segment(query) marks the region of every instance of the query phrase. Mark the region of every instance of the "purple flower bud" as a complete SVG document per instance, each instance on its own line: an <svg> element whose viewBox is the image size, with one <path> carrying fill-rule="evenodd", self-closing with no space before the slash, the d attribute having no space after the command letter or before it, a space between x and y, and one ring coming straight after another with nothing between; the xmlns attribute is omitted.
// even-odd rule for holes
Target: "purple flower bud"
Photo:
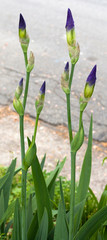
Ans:
<svg viewBox="0 0 107 240"><path fill-rule="evenodd" d="M23 85L23 78L21 78L21 80L19 82L19 86L22 87Z"/></svg>
<svg viewBox="0 0 107 240"><path fill-rule="evenodd" d="M26 29L26 23L22 15L23 14L20 14L19 23L19 29L24 30Z"/></svg>
<svg viewBox="0 0 107 240"><path fill-rule="evenodd" d="M66 31L69 31L74 28L74 22L72 14L70 9L68 7L67 15L66 26L65 24Z"/></svg>
<svg viewBox="0 0 107 240"><path fill-rule="evenodd" d="M89 75L86 81L86 82L84 90L84 96L87 100L88 99L92 96L94 90L96 79L96 70L97 66L95 65Z"/></svg>
<svg viewBox="0 0 107 240"><path fill-rule="evenodd" d="M40 94L43 95L41 94L45 95L46 82L44 81L40 89Z"/></svg>
<svg viewBox="0 0 107 240"><path fill-rule="evenodd" d="M65 72L69 71L69 62L67 62L64 69Z"/></svg>
<svg viewBox="0 0 107 240"><path fill-rule="evenodd" d="M96 79L96 70L97 66L95 65L89 75L86 81L86 83L90 84L88 85L90 86L95 85Z"/></svg>
<svg viewBox="0 0 107 240"><path fill-rule="evenodd" d="M61 76L61 86L63 91L67 94L71 93L70 92L69 85L69 62L67 62L65 66L63 74Z"/></svg>
<svg viewBox="0 0 107 240"><path fill-rule="evenodd" d="M40 89L39 94L36 99L35 104L37 114L40 114L43 108L44 104L45 94L46 82L44 81Z"/></svg>

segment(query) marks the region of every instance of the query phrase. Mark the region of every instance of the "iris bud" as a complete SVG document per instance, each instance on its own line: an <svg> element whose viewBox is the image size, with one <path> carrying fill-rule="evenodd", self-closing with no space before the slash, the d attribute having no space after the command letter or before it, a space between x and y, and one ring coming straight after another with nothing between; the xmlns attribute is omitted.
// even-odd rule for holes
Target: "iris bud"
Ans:
<svg viewBox="0 0 107 240"><path fill-rule="evenodd" d="M19 83L19 84L16 89L15 94L16 99L19 99L22 93L23 89L23 78L22 78Z"/></svg>
<svg viewBox="0 0 107 240"><path fill-rule="evenodd" d="M86 107L88 103L88 102L90 99L93 93L96 81L96 72L97 66L95 65L89 75L86 81L85 87L84 90L84 94L82 94L82 96L80 98L80 111L83 111Z"/></svg>
<svg viewBox="0 0 107 240"><path fill-rule="evenodd" d="M71 93L70 92L69 85L69 62L67 62L65 66L64 71L61 77L61 86L63 91L67 94Z"/></svg>
<svg viewBox="0 0 107 240"><path fill-rule="evenodd" d="M26 38L26 23L22 15L23 14L20 14L19 25L19 36L21 39Z"/></svg>
<svg viewBox="0 0 107 240"><path fill-rule="evenodd" d="M46 82L44 81L41 87L38 95L36 99L35 104L37 114L40 114L42 110L44 105L45 93L46 86Z"/></svg>
<svg viewBox="0 0 107 240"><path fill-rule="evenodd" d="M34 55L32 51L30 53L29 61L28 59L27 70L26 68L27 72L31 72L34 67Z"/></svg>
<svg viewBox="0 0 107 240"><path fill-rule="evenodd" d="M76 43L75 29L73 17L70 9L68 9L67 14L66 27L65 25L66 31L66 35L67 39L68 47L69 54L71 61L72 64L76 64L77 60L78 61L80 53L80 48L78 43Z"/></svg>
<svg viewBox="0 0 107 240"><path fill-rule="evenodd" d="M26 23L22 15L23 14L20 14L19 23L19 38L23 52L27 52L28 47L30 39L26 31Z"/></svg>
<svg viewBox="0 0 107 240"><path fill-rule="evenodd" d="M96 80L96 65L95 65L89 75L86 81L86 84L84 90L84 97L86 98L90 98L91 97L93 93Z"/></svg>
<svg viewBox="0 0 107 240"><path fill-rule="evenodd" d="M67 14L66 27L65 25L66 30L66 34L67 40L68 45L70 45L74 44L75 40L76 42L75 35L74 22L72 14L70 9L68 9Z"/></svg>

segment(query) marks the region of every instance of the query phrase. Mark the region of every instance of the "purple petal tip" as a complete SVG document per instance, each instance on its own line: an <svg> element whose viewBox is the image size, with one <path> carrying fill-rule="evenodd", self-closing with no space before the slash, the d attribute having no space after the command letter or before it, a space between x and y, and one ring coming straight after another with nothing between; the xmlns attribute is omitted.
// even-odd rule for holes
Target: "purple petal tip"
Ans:
<svg viewBox="0 0 107 240"><path fill-rule="evenodd" d="M19 86L22 87L23 85L23 79L22 77L19 83Z"/></svg>
<svg viewBox="0 0 107 240"><path fill-rule="evenodd" d="M95 65L91 71L86 81L89 85L90 86L95 85L96 79L96 75L97 65Z"/></svg>
<svg viewBox="0 0 107 240"><path fill-rule="evenodd" d="M68 8L67 14L67 18L65 27L67 31L69 31L74 28L74 22L72 14L70 9Z"/></svg>
<svg viewBox="0 0 107 240"><path fill-rule="evenodd" d="M20 12L19 25L19 29L24 30L26 27L26 23L21 13Z"/></svg>
<svg viewBox="0 0 107 240"><path fill-rule="evenodd" d="M65 72L68 71L69 71L69 62L67 62L65 66L65 70L64 68Z"/></svg>
<svg viewBox="0 0 107 240"><path fill-rule="evenodd" d="M40 93L43 94L45 94L46 84L46 82L44 81L40 89Z"/></svg>

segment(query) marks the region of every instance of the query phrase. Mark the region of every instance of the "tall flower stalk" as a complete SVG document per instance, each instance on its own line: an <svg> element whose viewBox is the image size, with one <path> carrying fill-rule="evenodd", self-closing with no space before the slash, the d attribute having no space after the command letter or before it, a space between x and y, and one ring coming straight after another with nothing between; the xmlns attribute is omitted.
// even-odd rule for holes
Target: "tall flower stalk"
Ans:
<svg viewBox="0 0 107 240"><path fill-rule="evenodd" d="M23 14L20 14L19 23L19 38L23 52L24 56L26 71L26 78L24 95L23 102L23 108L25 113L25 111L26 103L27 99L29 83L30 73L33 68L34 64L34 58L33 54L30 54L29 61L27 57L27 52L30 40L26 30L26 23L22 15ZM27 224L26 207L26 186L27 170L24 165L25 165L24 158L25 160L25 151L24 134L24 112L23 115L20 116L20 134L21 152L22 170L22 192L21 196L22 210L22 240L27 240Z"/></svg>
<svg viewBox="0 0 107 240"><path fill-rule="evenodd" d="M95 84L96 78L96 67L95 65L88 77L86 83L84 90L84 94L80 97L80 114L79 125L79 129L75 136L73 137L72 129L71 108L70 98L71 94L71 89L74 72L75 66L79 58L80 50L79 45L76 41L75 28L73 17L70 9L68 9L67 14L67 18L65 27L66 29L66 33L68 48L71 64L71 68L70 77L69 74L69 63L67 62L65 66L64 72L61 77L61 86L66 95L67 111L68 128L69 136L70 147L71 157L71 184L70 205L70 209L69 230L69 240L73 240L75 232L74 227L74 221L75 217L74 213L75 205L75 174L76 158L76 154L79 149L81 146L84 140L84 131L82 118L83 112L93 92Z"/></svg>
<svg viewBox="0 0 107 240"><path fill-rule="evenodd" d="M69 93L66 93L67 111L68 127L69 137L71 156L71 191L70 208L70 212L69 229L69 240L73 239L74 233L74 216L75 198L75 168L76 152L73 152L71 146L71 144L73 140L72 126L71 111L70 97L71 95L71 88L73 77L75 65L79 58L79 55L80 51L79 46L76 42L75 29L73 17L70 9L68 9L67 16L66 24L65 29L66 27L66 33L68 48L70 58L71 62L71 71L69 79Z"/></svg>

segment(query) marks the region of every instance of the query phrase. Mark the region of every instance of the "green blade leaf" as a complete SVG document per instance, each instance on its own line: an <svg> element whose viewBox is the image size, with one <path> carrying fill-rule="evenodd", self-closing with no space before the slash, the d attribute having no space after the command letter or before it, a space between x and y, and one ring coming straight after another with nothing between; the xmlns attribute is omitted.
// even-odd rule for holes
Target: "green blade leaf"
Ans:
<svg viewBox="0 0 107 240"><path fill-rule="evenodd" d="M92 154L92 116L91 118L90 125L89 134L88 145L84 159L81 172L79 183L77 190L76 199L76 203L78 203L85 199L87 194L90 180L91 170Z"/></svg>
<svg viewBox="0 0 107 240"><path fill-rule="evenodd" d="M49 193L50 193L55 183L56 178L57 178L61 171L65 163L66 159L66 156L61 162L60 164L59 162L55 169L51 172L50 176L46 179L46 184L48 188Z"/></svg>
<svg viewBox="0 0 107 240"><path fill-rule="evenodd" d="M49 224L49 232L52 229L53 225L52 216L52 212L50 202L48 191L48 190L46 186L45 180L42 172L40 164L38 160L37 156L36 156L32 163L32 172L34 183L36 198L37 204L37 208L38 218L39 224L40 224L44 211L45 207L46 209L48 214Z"/></svg>
<svg viewBox="0 0 107 240"><path fill-rule="evenodd" d="M30 239L34 240L38 229L38 221L37 210L36 213L35 213L31 223L28 230L27 236L27 240L32 240Z"/></svg>
<svg viewBox="0 0 107 240"><path fill-rule="evenodd" d="M31 193L28 200L27 211L27 230L29 227L33 217L32 204L32 195Z"/></svg>
<svg viewBox="0 0 107 240"><path fill-rule="evenodd" d="M81 219L84 207L85 203L85 200L83 200L75 206L75 212L74 225L74 232L76 233L79 227L79 226Z"/></svg>
<svg viewBox="0 0 107 240"><path fill-rule="evenodd" d="M14 176L23 169L21 168L23 167L19 167L15 170L14 175Z"/></svg>
<svg viewBox="0 0 107 240"><path fill-rule="evenodd" d="M46 208L44 211L43 217L42 217L40 225L38 230L37 235L35 238L35 240L47 240L48 232L48 216Z"/></svg>
<svg viewBox="0 0 107 240"><path fill-rule="evenodd" d="M80 177L79 184L77 189L76 200L76 204L78 204L85 200L87 195L87 194L90 181L91 170L92 156L92 121L93 123L92 118L92 117L91 115L90 126L89 133L88 144L86 152L83 163ZM79 230L78 229L83 211L84 206L82 203L82 210L80 207L80 210L76 216L75 225L75 231Z"/></svg>
<svg viewBox="0 0 107 240"><path fill-rule="evenodd" d="M107 206L104 207L93 215L80 229L74 238L74 240L79 240L77 239L81 240L86 239L84 240L89 240L91 237L101 226L107 219Z"/></svg>
<svg viewBox="0 0 107 240"><path fill-rule="evenodd" d="M14 211L15 205L15 201L11 203L6 210L3 215L1 219L0 220L0 225L5 221L9 219L13 213Z"/></svg>
<svg viewBox="0 0 107 240"><path fill-rule="evenodd" d="M0 196L0 219L1 219L4 213L4 196L3 191L2 189ZM4 221L0 227L1 233L4 233L5 229L4 231L5 223Z"/></svg>
<svg viewBox="0 0 107 240"><path fill-rule="evenodd" d="M67 229L69 232L69 228L67 219L66 210L64 198L63 190L62 186L61 177L60 180L60 191L61 199L63 207L64 216L66 223Z"/></svg>
<svg viewBox="0 0 107 240"><path fill-rule="evenodd" d="M58 212L56 224L54 236L54 240L68 240L68 231L66 222L64 210L62 201L60 201L58 209Z"/></svg>
<svg viewBox="0 0 107 240"><path fill-rule="evenodd" d="M6 181L9 175L9 174L10 173L6 174L1 178L0 179L0 191Z"/></svg>
<svg viewBox="0 0 107 240"><path fill-rule="evenodd" d="M104 240L106 240L107 238L107 225L105 228L104 236Z"/></svg>
<svg viewBox="0 0 107 240"><path fill-rule="evenodd" d="M41 166L42 171L45 163L46 158L46 154L45 153L43 159L42 157Z"/></svg>
<svg viewBox="0 0 107 240"><path fill-rule="evenodd" d="M104 190L102 194L98 205L98 209L100 209L105 206L107 206L107 190Z"/></svg>
<svg viewBox="0 0 107 240"><path fill-rule="evenodd" d="M85 200L83 200L83 201L75 205L74 211L75 221L76 223L77 219L77 215L78 217L78 221L75 225L80 221L81 213L82 209L85 204ZM68 211L66 215L68 223L69 223L69 221L70 211L69 212Z"/></svg>
<svg viewBox="0 0 107 240"><path fill-rule="evenodd" d="M107 158L106 156L103 160L102 165L104 164L105 160L107 160Z"/></svg>
<svg viewBox="0 0 107 240"><path fill-rule="evenodd" d="M3 191L2 189L0 196L0 220L3 216L4 212L4 196Z"/></svg>
<svg viewBox="0 0 107 240"><path fill-rule="evenodd" d="M22 239L21 228L21 224L20 209L19 201L20 200L16 199L15 207L14 218L13 229L12 236L12 240L21 240Z"/></svg>
<svg viewBox="0 0 107 240"><path fill-rule="evenodd" d="M14 219L10 220L10 223L9 221L5 227L5 234L6 236L10 228L13 224L13 220Z"/></svg>
<svg viewBox="0 0 107 240"><path fill-rule="evenodd" d="M9 197L12 184L12 182L14 174L16 163L16 159L14 159L10 165L8 169L7 174L9 174L7 179L5 183L2 188L3 188L4 198L4 209L6 210L8 206Z"/></svg>
<svg viewBox="0 0 107 240"><path fill-rule="evenodd" d="M97 198L91 188L89 187L88 189L90 193L95 201L98 207L98 202Z"/></svg>

